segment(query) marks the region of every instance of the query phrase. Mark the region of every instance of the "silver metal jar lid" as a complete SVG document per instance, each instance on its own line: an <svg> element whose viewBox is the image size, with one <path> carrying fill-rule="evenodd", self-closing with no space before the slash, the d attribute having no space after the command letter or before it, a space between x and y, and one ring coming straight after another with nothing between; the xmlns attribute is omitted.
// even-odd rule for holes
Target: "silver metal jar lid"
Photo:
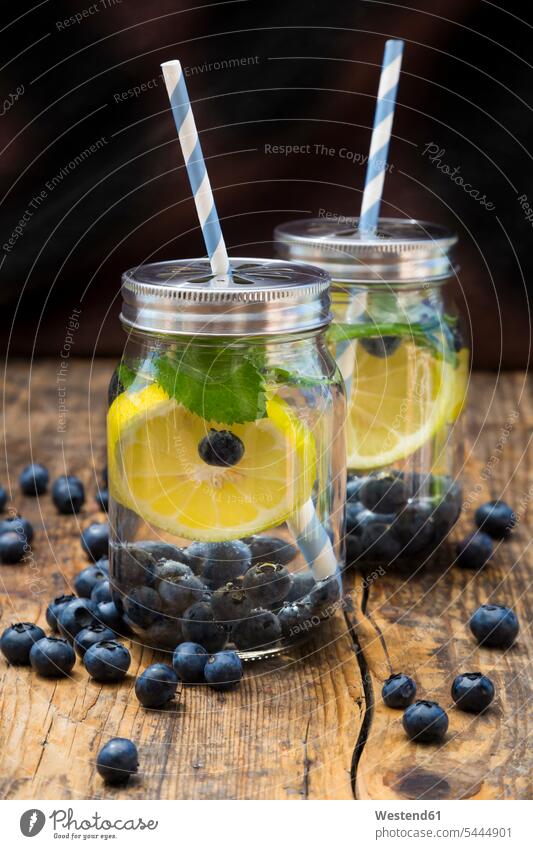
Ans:
<svg viewBox="0 0 533 849"><path fill-rule="evenodd" d="M278 226L274 232L277 254L284 259L303 261L318 265L329 273L334 281L353 282L382 282L389 283L444 279L451 276L455 270L452 253L458 240L456 235L439 225L423 221L388 218L380 218L377 232L373 237L362 236L358 230L359 218L343 218L338 217L295 220Z"/></svg>
<svg viewBox="0 0 533 849"><path fill-rule="evenodd" d="M192 259L162 262L138 266L125 272L122 277L122 304L121 321L130 328L157 334L174 335L258 336L316 329L330 324L329 275L323 270L306 264L255 258L231 258L231 275L213 276L208 259Z"/></svg>

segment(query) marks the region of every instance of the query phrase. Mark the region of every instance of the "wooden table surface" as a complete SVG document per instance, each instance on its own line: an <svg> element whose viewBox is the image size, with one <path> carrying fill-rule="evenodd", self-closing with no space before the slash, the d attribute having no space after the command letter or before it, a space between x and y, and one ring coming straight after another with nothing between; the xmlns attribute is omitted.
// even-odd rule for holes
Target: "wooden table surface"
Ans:
<svg viewBox="0 0 533 849"><path fill-rule="evenodd" d="M181 688L175 706L159 712L141 709L133 693L134 674L158 658L156 654L133 644L131 673L119 687L92 682L78 662L69 680L47 680L0 660L0 797L20 799L134 798L255 799L365 799L532 798L533 751L528 742L533 660L530 532L533 493L530 442L533 425L532 383L521 372L500 375L478 373L473 377L465 426L465 497L470 505L454 535L472 527L473 509L489 497L503 497L515 507L521 520L510 541L500 544L491 563L478 576L453 566L451 547L444 545L434 563L412 574L396 567L366 586L362 576L352 571L346 576L347 605L320 640L293 656L248 666L240 689L223 695L203 687ZM18 619L43 623L47 599L69 589L72 576L87 563L79 546L79 529L104 517L94 505L95 471L104 465L104 399L112 363L71 360L66 381L66 428L58 429L57 361L22 363L9 365L5 390L5 451L0 481L13 492L13 505L36 525L32 560L25 566L0 566L2 629ZM406 671L418 680L419 696L438 700L449 712L450 728L445 742L438 747L408 743L401 728L401 713L383 707L380 695L383 680L394 671ZM21 467L32 458L47 465L53 477L66 472L81 476L88 492L87 505L78 517L58 517L48 494L38 499L21 496L16 482ZM518 643L507 652L478 648L465 624L479 604L491 600L513 605L522 624ZM131 737L138 744L143 773L121 789L106 789L93 768L99 746L112 736ZM450 704L450 685L457 672L484 670L495 682L498 697L481 718L457 711Z"/></svg>

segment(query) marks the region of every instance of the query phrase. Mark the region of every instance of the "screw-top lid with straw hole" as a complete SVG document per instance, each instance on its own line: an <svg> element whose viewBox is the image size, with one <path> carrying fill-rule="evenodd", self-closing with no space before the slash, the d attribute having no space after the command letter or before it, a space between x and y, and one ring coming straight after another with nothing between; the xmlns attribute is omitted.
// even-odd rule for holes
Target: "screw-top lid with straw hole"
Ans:
<svg viewBox="0 0 533 849"><path fill-rule="evenodd" d="M346 283L405 283L421 281L437 281L450 277L455 271L453 250L457 242L457 236L442 226L412 219L380 218L375 232L367 235L360 232L360 218L337 217L295 220L278 226L274 233L277 252L282 259L303 261L316 264L329 273L334 281Z"/></svg>
<svg viewBox="0 0 533 849"><path fill-rule="evenodd" d="M330 277L325 271L302 263L289 263L278 260L247 258L231 258L229 275L213 275L209 259L193 259L161 262L143 265L125 272L122 278L123 303L121 317L123 324L133 329L166 335L237 336L258 336L308 331L326 326L331 322L329 289Z"/></svg>

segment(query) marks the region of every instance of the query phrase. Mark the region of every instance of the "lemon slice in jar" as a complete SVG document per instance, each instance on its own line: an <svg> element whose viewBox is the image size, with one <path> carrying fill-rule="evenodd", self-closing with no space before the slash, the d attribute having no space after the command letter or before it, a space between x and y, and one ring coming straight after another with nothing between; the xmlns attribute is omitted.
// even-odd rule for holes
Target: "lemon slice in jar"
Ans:
<svg viewBox="0 0 533 849"><path fill-rule="evenodd" d="M443 360L434 358L427 349L403 342L391 356L383 358L370 354L360 344L355 345L356 359L347 414L347 465L350 470L373 470L389 465L407 457L427 442L449 421L457 405L457 384L453 366Z"/></svg>
<svg viewBox="0 0 533 849"><path fill-rule="evenodd" d="M310 497L316 474L316 451L313 435L282 399L276 396L267 402L267 416L254 422L228 425L206 421L169 397L156 383L136 392L127 392L115 399L108 413L108 444L110 489L114 498L134 511L147 522L175 535L201 541L223 541L251 535L282 523ZM208 465L199 455L198 445L211 429L231 431L244 445L243 457L234 465L229 467Z"/></svg>

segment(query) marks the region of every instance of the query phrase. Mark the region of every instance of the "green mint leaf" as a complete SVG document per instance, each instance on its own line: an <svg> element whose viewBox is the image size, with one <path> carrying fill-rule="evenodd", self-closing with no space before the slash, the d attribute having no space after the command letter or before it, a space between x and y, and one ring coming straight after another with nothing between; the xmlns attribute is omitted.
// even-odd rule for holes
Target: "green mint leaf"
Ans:
<svg viewBox="0 0 533 849"><path fill-rule="evenodd" d="M190 411L208 421L228 424L249 422L266 416L266 397L264 377L259 367L262 359L258 352L243 354L243 350L229 347L217 348L210 346L190 346L158 357L155 362L156 379L164 390Z"/></svg>
<svg viewBox="0 0 533 849"><path fill-rule="evenodd" d="M133 370L123 362L120 362L117 369L117 373L118 379L125 390L127 390L133 383L136 377L136 372Z"/></svg>

